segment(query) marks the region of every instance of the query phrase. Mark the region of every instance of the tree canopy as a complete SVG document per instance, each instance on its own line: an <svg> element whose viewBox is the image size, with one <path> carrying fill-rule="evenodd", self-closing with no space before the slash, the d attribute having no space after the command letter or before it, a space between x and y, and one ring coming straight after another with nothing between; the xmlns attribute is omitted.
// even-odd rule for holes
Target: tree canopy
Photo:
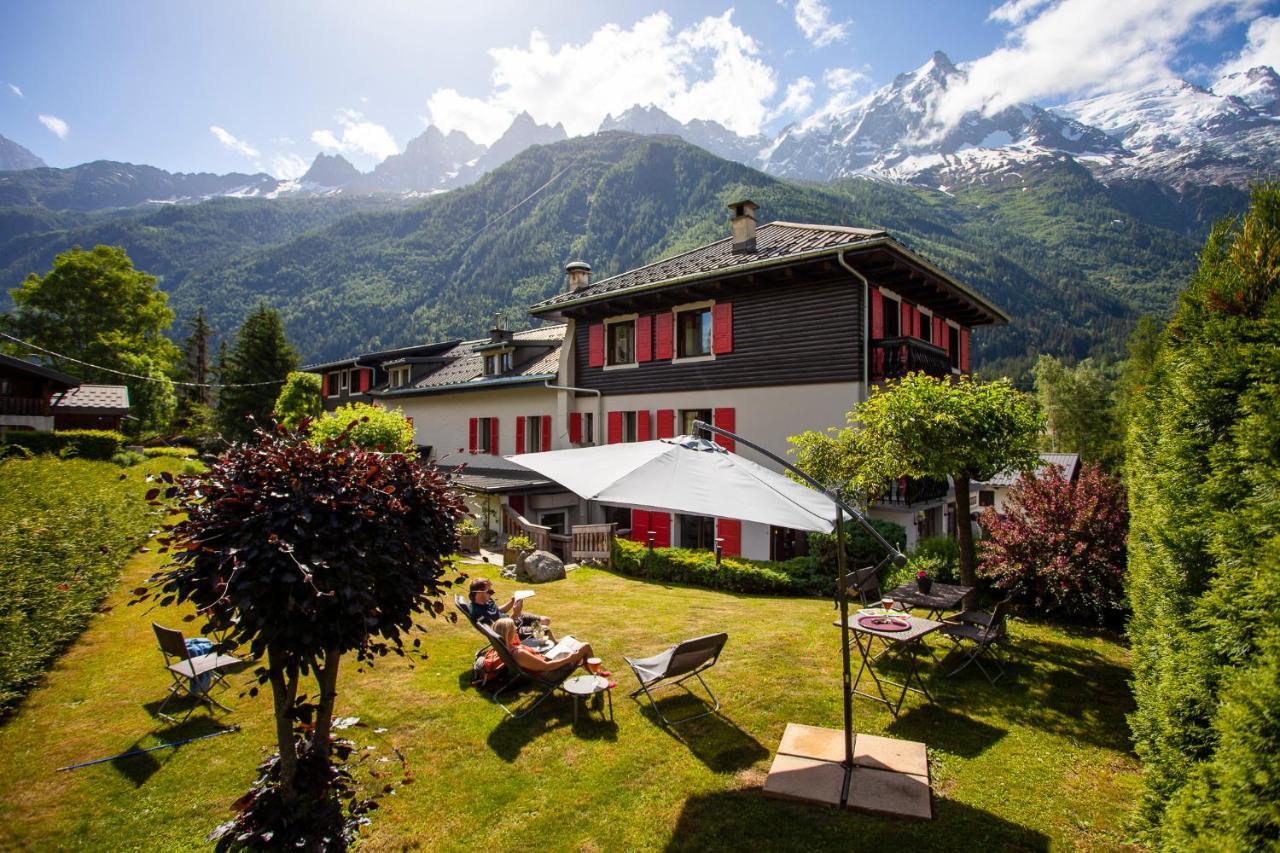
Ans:
<svg viewBox="0 0 1280 853"><path fill-rule="evenodd" d="M303 420L320 416L324 411L321 397L322 387L321 379L317 374L299 371L294 371L289 373L274 406L274 413L277 421L290 429L297 429Z"/></svg>
<svg viewBox="0 0 1280 853"><path fill-rule="evenodd" d="M390 452L413 453L415 446L415 436L414 427L399 409L389 410L377 405L357 402L338 407L335 411L324 415L311 424L310 433L314 441L329 441L347 442L363 449Z"/></svg>
<svg viewBox="0 0 1280 853"><path fill-rule="evenodd" d="M1099 464L1108 470L1117 470L1123 454L1116 404L1116 382L1111 371L1087 358L1071 367L1050 355L1041 355L1033 370L1037 401L1046 418L1044 449L1057 452L1078 452L1083 460Z"/></svg>
<svg viewBox="0 0 1280 853"><path fill-rule="evenodd" d="M275 402L289 373L298 367L299 358L286 336L279 314L264 303L259 303L240 327L234 344L225 357L225 364L219 364L220 381L224 385L219 394L217 422L225 438L242 441L252 435L255 421L261 425L269 423Z"/></svg>

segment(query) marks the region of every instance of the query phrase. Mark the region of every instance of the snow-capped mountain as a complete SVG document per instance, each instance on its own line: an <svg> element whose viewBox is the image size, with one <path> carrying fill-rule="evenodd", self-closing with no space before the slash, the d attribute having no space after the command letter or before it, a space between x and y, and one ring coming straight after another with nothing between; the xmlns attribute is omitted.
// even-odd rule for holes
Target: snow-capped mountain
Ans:
<svg viewBox="0 0 1280 853"><path fill-rule="evenodd" d="M1280 76L1273 68L1266 66L1258 66L1246 71L1226 75L1213 84L1212 91L1218 95L1237 98L1258 112L1273 116L1280 116Z"/></svg>
<svg viewBox="0 0 1280 853"><path fill-rule="evenodd" d="M770 140L765 135L740 136L717 122L709 120L695 119L687 123L682 123L654 105L644 106L635 105L615 118L608 114L599 127L600 132L615 130L644 134L675 135L720 157L752 165L758 161L764 148L769 145Z"/></svg>
<svg viewBox="0 0 1280 853"><path fill-rule="evenodd" d="M429 126L424 132L407 143L403 152L390 156L377 165L364 184L372 189L394 192L435 192L466 183L465 173L476 165L478 158L486 151L485 146L475 142L463 132L455 130L445 134L434 126Z"/></svg>
<svg viewBox="0 0 1280 853"><path fill-rule="evenodd" d="M45 167L46 165L42 159L23 146L5 137L0 134L0 172L9 171L17 171Z"/></svg>

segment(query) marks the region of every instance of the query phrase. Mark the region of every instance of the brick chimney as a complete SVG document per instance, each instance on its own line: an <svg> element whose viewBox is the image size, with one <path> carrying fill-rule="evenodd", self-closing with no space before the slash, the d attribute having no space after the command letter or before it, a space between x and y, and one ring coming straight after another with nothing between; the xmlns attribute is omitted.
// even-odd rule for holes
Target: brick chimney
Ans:
<svg viewBox="0 0 1280 853"><path fill-rule="evenodd" d="M589 285L591 268L586 262L580 261L574 261L566 264L565 271L567 276L569 292L575 292Z"/></svg>
<svg viewBox="0 0 1280 853"><path fill-rule="evenodd" d="M731 217L732 235L732 250L733 254L748 253L754 253L756 249L756 224L755 211L760 207L751 200L741 200L727 205L733 213Z"/></svg>

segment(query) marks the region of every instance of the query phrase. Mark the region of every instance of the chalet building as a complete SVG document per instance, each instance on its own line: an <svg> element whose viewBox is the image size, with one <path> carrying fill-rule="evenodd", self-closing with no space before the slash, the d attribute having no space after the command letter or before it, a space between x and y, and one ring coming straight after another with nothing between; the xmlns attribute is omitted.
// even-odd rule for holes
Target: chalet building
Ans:
<svg viewBox="0 0 1280 853"><path fill-rule="evenodd" d="M1021 474L1014 471L1006 471L985 482L975 482L971 484L970 502L972 511L976 514L990 507L995 509L997 513L1004 514L1010 487L1021 479ZM1040 453L1041 462L1034 473L1035 479L1041 479L1052 465L1061 467L1064 478L1073 484L1078 478L1080 471L1080 459L1078 453Z"/></svg>
<svg viewBox="0 0 1280 853"><path fill-rule="evenodd" d="M373 354L308 368L323 374L328 407L353 399L379 400L401 407L413 420L420 444L439 464L468 463L462 479L497 530L530 525L560 533L575 523L614 521L635 539L660 545L710 549L719 540L725 553L761 559L787 559L803 549L803 537L792 531L751 523L590 505L502 459L503 454L668 437L690 432L697 418L740 433L781 456L789 453L788 435L845 424L846 415L876 383L916 370L940 376L968 372L971 329L1009 322L1003 311L880 230L774 221L757 227L754 202L733 203L730 236L690 251L595 282L586 263L568 264L566 291L532 306L529 314L549 325L512 333L496 322L488 340L450 342ZM903 480L873 508L872 514L904 525L910 541L947 530L947 482Z"/></svg>
<svg viewBox="0 0 1280 853"><path fill-rule="evenodd" d="M119 430L129 408L128 390L125 386L82 384L80 380L52 368L0 354L0 436L9 431L50 431L56 429L96 429Z"/></svg>

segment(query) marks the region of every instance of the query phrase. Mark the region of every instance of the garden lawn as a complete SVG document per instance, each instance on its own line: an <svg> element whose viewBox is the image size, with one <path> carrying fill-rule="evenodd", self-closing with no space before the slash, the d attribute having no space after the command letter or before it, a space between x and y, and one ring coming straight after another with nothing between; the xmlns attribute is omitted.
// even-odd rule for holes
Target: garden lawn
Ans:
<svg viewBox="0 0 1280 853"><path fill-rule="evenodd" d="M840 660L830 601L736 595L660 584L582 568L560 582L539 587L529 610L553 617L556 630L590 640L617 680L614 724L586 714L575 727L571 700L561 694L516 722L468 685L472 658L482 639L470 625L436 620L422 638L431 658L412 669L395 657L361 673L350 660L340 676L337 715L359 717L367 726L345 730L356 742L397 746L407 758L416 781L385 797L362 836L365 849L598 850L879 849L1125 849L1126 823L1140 780L1127 738L1129 653L1112 639L1037 624L1013 623L1013 667L994 688L976 672L932 681L936 705L914 695L896 722L882 705L855 699L855 727L864 732L924 741L929 745L936 821L898 821L766 799L759 790L787 721L839 727ZM128 592L160 565L158 553L136 554L103 612L0 731L6 772L0 782L7 817L0 827L0 848L196 850L248 786L272 736L269 691L254 698L225 694L235 710L216 719L242 726L241 732L65 773L57 767L214 730L202 709L186 725L170 726L151 715L168 685L149 623L182 626L180 611L127 608ZM721 661L707 676L723 703L722 713L680 726L678 737L660 727L625 694L635 685L621 655L649 655L680 639L723 630L731 636ZM689 698L673 698L663 707L677 715L692 708ZM509 593L516 584L499 579L498 592Z"/></svg>

